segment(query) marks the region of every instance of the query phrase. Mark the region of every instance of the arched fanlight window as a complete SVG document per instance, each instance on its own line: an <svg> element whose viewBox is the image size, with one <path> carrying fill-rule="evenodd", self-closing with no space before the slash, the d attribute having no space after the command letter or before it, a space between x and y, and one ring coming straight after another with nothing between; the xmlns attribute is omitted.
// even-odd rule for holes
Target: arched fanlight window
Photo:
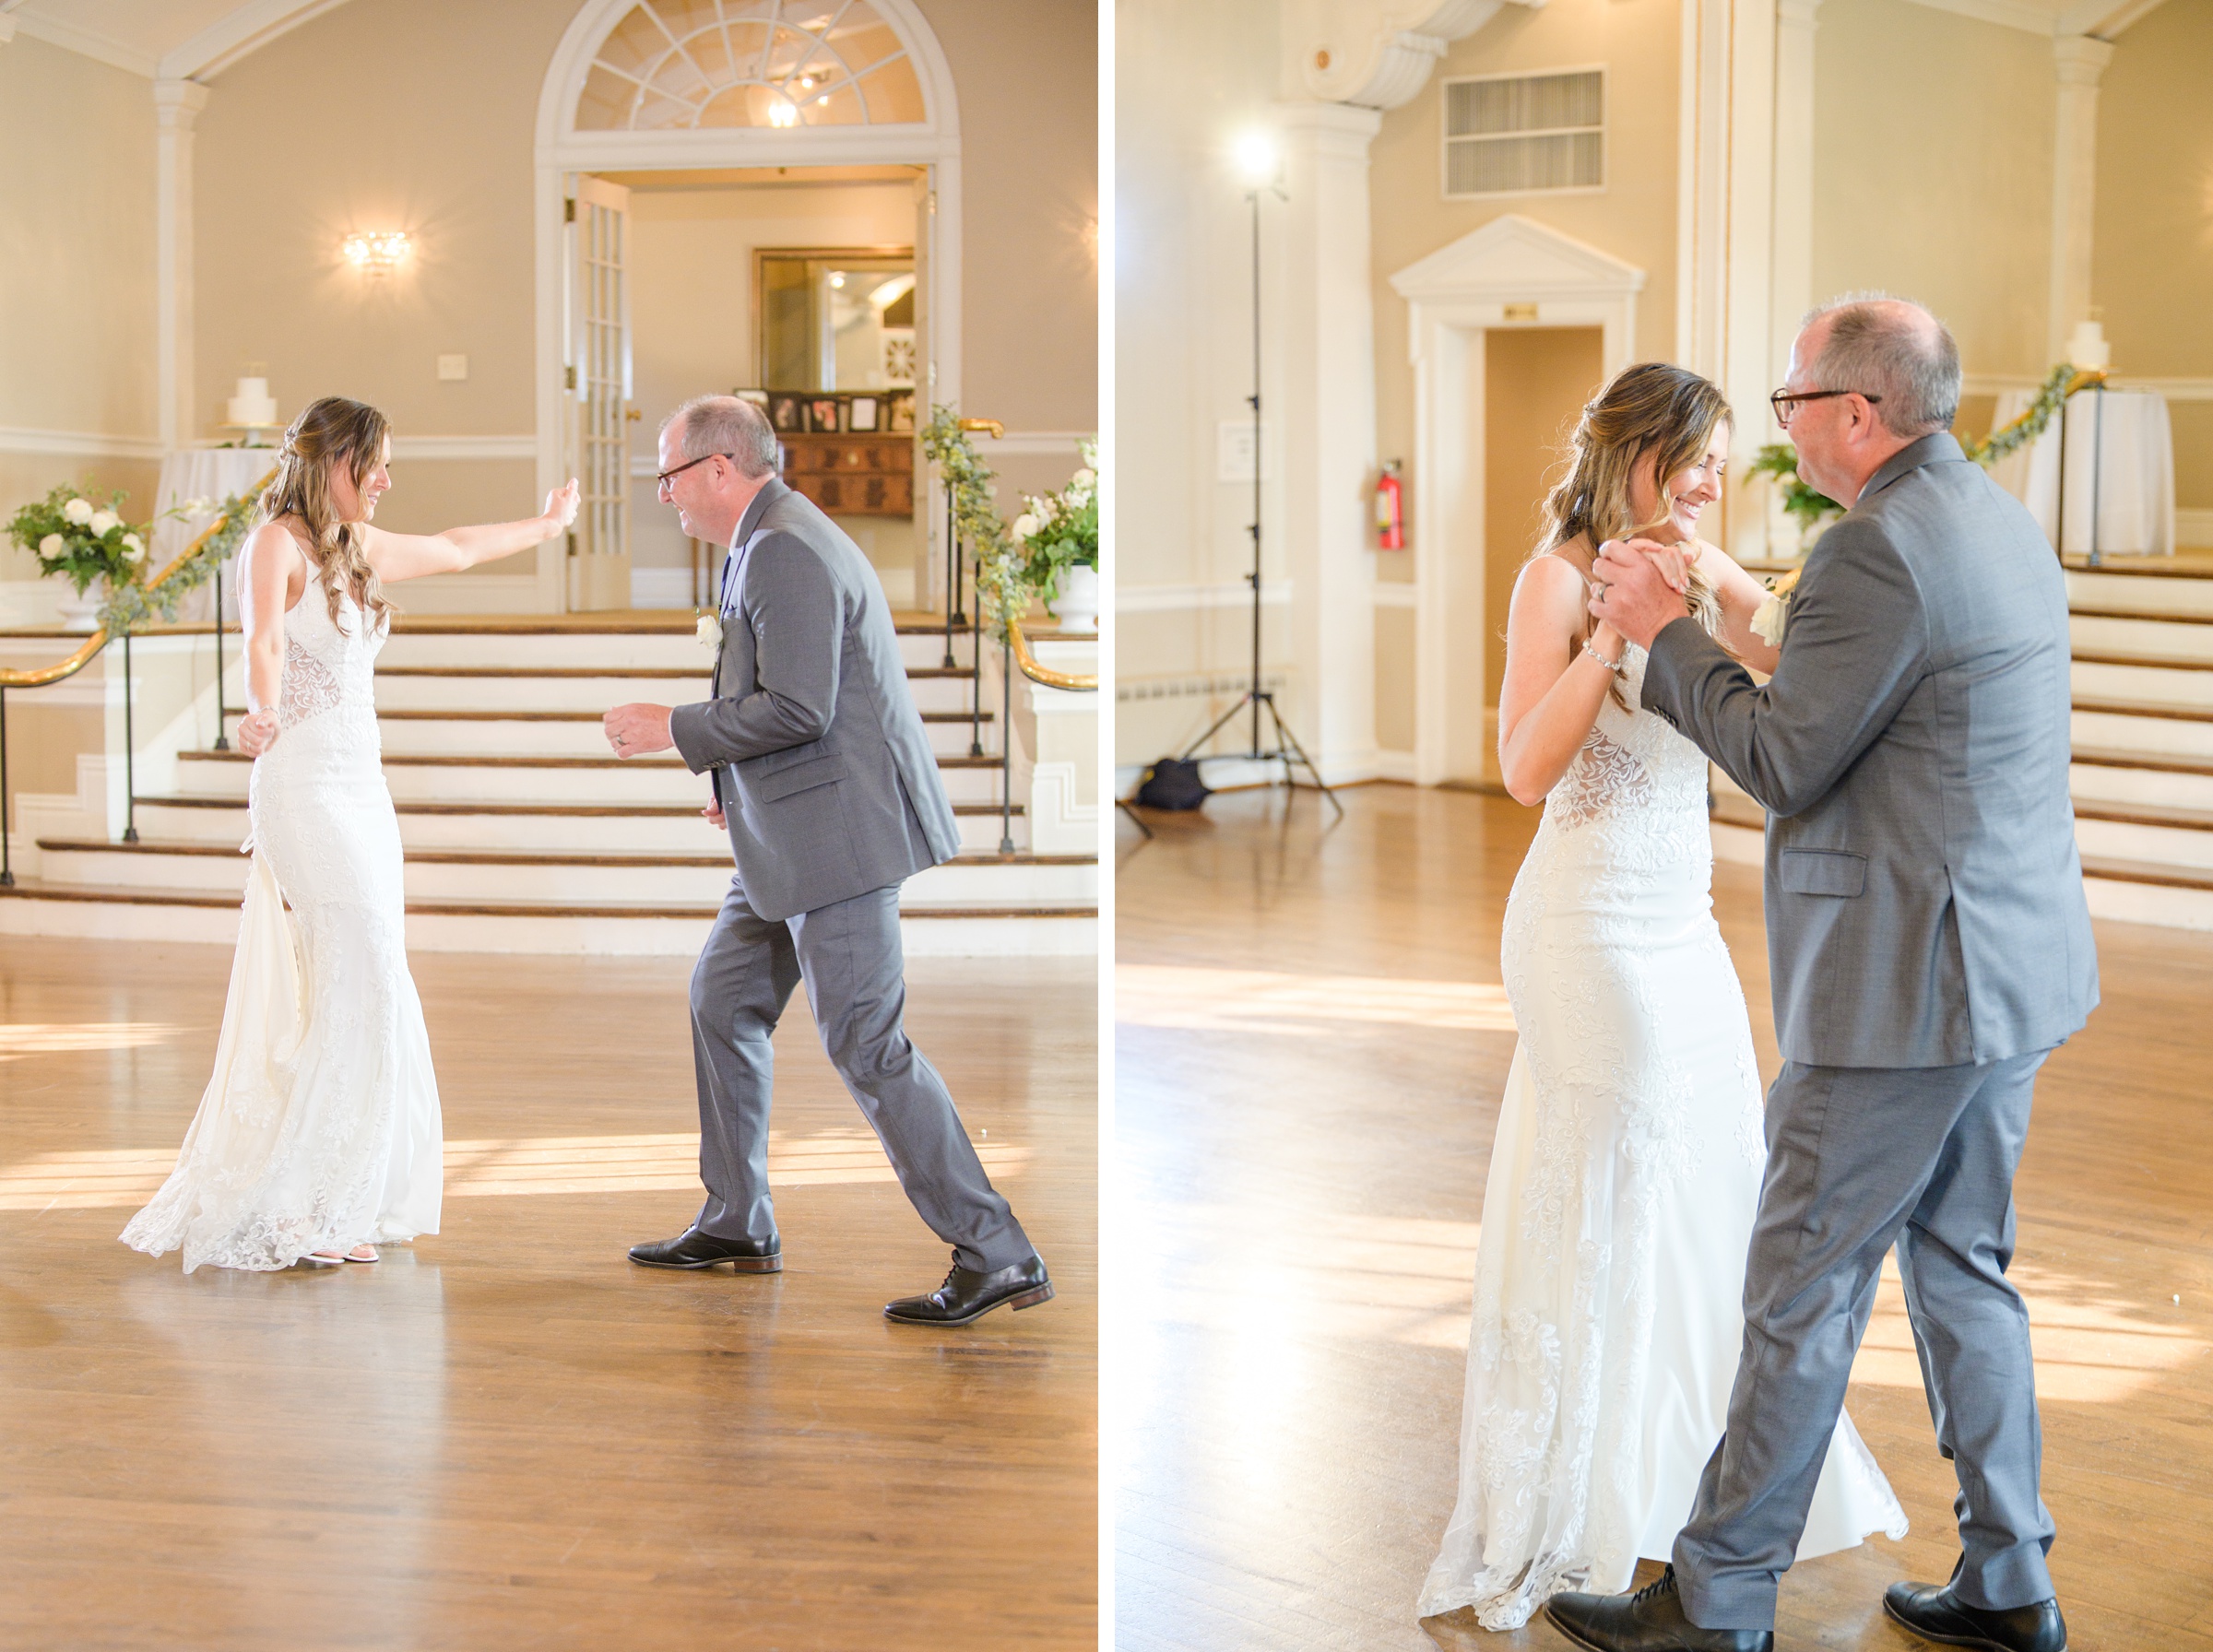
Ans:
<svg viewBox="0 0 2213 1652"><path fill-rule="evenodd" d="M904 44L889 23L867 0L645 0L630 10L599 44L574 116L578 131L919 124L928 118L919 79Z"/></svg>

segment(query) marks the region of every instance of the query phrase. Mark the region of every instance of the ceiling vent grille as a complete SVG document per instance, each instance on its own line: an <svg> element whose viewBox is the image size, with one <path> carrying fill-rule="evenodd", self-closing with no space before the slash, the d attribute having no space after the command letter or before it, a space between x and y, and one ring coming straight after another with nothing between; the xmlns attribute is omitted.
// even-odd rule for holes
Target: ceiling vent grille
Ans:
<svg viewBox="0 0 2213 1652"><path fill-rule="evenodd" d="M1444 195L1449 198L1603 189L1604 70L1595 68L1530 76L1460 78L1444 80Z"/></svg>

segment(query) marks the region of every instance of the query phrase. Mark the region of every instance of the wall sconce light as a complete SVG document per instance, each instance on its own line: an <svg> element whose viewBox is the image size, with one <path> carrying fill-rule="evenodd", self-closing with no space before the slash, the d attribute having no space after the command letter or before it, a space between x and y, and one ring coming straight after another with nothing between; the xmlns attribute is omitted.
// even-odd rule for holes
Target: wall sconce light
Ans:
<svg viewBox="0 0 2213 1652"><path fill-rule="evenodd" d="M404 230L355 232L347 236L342 244L342 254L346 261L373 277L386 275L408 256L412 249L410 238Z"/></svg>
<svg viewBox="0 0 2213 1652"><path fill-rule="evenodd" d="M771 100L768 109L768 118L771 127L788 128L796 126L799 117L798 107L787 98L777 97Z"/></svg>

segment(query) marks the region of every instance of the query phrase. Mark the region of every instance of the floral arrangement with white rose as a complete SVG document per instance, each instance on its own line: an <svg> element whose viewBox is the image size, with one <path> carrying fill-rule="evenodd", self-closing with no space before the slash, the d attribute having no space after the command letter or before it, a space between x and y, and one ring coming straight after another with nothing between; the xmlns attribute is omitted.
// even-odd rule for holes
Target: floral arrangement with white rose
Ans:
<svg viewBox="0 0 2213 1652"><path fill-rule="evenodd" d="M112 586L129 583L141 576L152 525L126 523L119 510L128 494L119 489L107 496L106 503L95 503L95 491L64 483L55 487L43 501L20 507L7 526L16 543L37 559L41 574L65 576L80 596L95 580L105 578Z"/></svg>
<svg viewBox="0 0 2213 1652"><path fill-rule="evenodd" d="M1066 486L1055 494L1024 497L1025 510L1012 525L1008 535L1019 549L1029 584L1037 590L1057 597L1063 571L1077 564L1096 569L1100 553L1095 439L1087 439L1078 445L1083 464Z"/></svg>

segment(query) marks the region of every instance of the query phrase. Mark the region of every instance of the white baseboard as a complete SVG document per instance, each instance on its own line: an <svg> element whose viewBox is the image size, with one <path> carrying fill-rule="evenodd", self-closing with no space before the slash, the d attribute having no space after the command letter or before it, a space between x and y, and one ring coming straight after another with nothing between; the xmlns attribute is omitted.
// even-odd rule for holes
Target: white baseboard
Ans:
<svg viewBox="0 0 2213 1652"><path fill-rule="evenodd" d="M1031 828L1030 849L1038 854L1096 854L1099 844L1099 806L1076 802L1077 773L1074 762L1048 761L1036 764L1031 771L1028 808Z"/></svg>
<svg viewBox="0 0 2213 1652"><path fill-rule="evenodd" d="M1384 749L1379 749L1376 754L1376 779L1414 785L1416 781L1416 761L1414 752Z"/></svg>

